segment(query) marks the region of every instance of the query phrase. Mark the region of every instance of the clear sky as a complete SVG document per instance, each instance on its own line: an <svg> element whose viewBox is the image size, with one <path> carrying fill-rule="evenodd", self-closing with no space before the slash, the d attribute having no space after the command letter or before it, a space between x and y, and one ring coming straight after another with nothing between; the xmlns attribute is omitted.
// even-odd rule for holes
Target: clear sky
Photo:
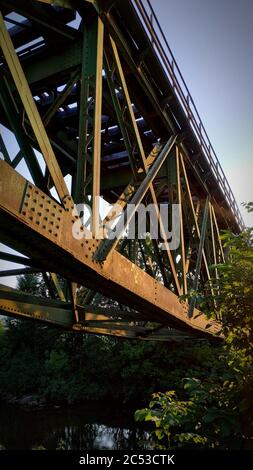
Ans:
<svg viewBox="0 0 253 470"><path fill-rule="evenodd" d="M253 225L253 215L247 215L240 205L242 201L253 201L253 147L252 143L253 129L253 0L151 0L161 25L192 95L211 141L227 177L247 225Z"/></svg>
<svg viewBox="0 0 253 470"><path fill-rule="evenodd" d="M196 104L211 141L220 161L240 207L246 224L253 226L253 215L247 215L240 205L242 201L253 201L253 152L252 148L253 124L253 0L151 0L165 34ZM5 140L9 137L10 153L15 155L19 148L5 131L4 136ZM17 169L23 173L23 162ZM10 279L3 278L6 284ZM6 268L16 267L9 264ZM0 250L4 248L0 244Z"/></svg>

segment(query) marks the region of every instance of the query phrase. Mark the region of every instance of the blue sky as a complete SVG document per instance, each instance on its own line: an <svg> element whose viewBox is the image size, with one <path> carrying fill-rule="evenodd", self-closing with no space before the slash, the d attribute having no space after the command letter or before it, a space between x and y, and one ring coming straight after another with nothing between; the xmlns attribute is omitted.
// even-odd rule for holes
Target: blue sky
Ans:
<svg viewBox="0 0 253 470"><path fill-rule="evenodd" d="M253 65L253 0L153 0L151 2L156 12L161 25L192 95L209 136L239 205L244 201L253 201L253 152L252 148L253 124L253 93L252 89ZM253 215L248 215L240 206L246 225L253 225Z"/></svg>

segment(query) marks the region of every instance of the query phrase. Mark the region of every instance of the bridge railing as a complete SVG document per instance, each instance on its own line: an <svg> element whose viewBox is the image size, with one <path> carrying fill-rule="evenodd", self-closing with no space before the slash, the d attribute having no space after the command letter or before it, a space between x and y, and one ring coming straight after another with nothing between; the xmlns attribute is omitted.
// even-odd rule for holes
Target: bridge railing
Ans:
<svg viewBox="0 0 253 470"><path fill-rule="evenodd" d="M233 193L214 149L211 143L206 130L201 119L193 99L169 45L163 32L155 12L149 0L131 0L137 12L145 30L150 40L152 46L171 84L192 129L210 166L211 170L216 178L217 182L225 197L234 215L236 221L240 229L243 229L244 223L238 206Z"/></svg>

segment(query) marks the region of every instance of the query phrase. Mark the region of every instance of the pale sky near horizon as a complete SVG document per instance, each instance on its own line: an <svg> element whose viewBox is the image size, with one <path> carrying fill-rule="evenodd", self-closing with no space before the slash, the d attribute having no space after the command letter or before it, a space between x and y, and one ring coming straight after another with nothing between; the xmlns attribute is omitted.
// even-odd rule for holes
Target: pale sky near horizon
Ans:
<svg viewBox="0 0 253 470"><path fill-rule="evenodd" d="M223 168L244 218L246 225L253 226L253 214L247 214L240 204L244 201L253 201L253 155L251 139L253 135L253 98L252 87L253 65L253 0L151 0L163 30L189 88L211 141ZM3 278L4 283L8 282L7 278Z"/></svg>
<svg viewBox="0 0 253 470"><path fill-rule="evenodd" d="M195 102L210 139L226 175L245 221L246 225L253 226L253 214L247 214L241 204L244 200L248 202L253 200L253 149L252 145L253 129L253 92L252 88L253 78L253 0L151 0L163 30Z"/></svg>

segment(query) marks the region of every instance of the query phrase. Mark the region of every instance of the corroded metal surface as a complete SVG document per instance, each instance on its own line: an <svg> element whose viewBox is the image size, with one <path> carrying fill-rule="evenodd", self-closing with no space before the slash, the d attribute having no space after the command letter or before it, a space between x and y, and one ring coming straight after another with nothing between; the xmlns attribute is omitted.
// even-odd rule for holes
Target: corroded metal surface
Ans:
<svg viewBox="0 0 253 470"><path fill-rule="evenodd" d="M8 315L30 317L79 331L145 339L168 339L168 326L214 338L221 328L218 322L208 320L203 313L179 297L197 288L213 293L211 277L218 276L217 270L211 273L210 266L224 261L225 255L219 235L221 229L241 230L243 223L232 193L179 69L153 12L154 26L149 19L151 5L147 0L148 12L141 0L101 1L70 0L17 2L13 0L2 0L0 22L0 123L14 133L20 150L15 156L4 135L0 140L0 150L5 161L0 161L0 234L2 242L26 257L23 264L28 267L10 271L3 269L2 276L28 272L41 272L53 303L18 297L19 293L0 288L2 312ZM154 204L160 234L156 240L99 240L94 223L98 220L99 196L111 205L103 219L110 231L120 208L125 212L128 203ZM180 247L172 252L160 212L160 204L168 204L168 213L171 220L171 204L180 204ZM92 237L73 207L80 202L88 203L93 216ZM22 263L20 255L1 253L0 260ZM18 174L15 167L23 161L27 168L25 177ZM85 308L78 303L79 294L84 292ZM43 156L44 167L38 158L36 150ZM173 142L167 155L165 151L168 142ZM71 188L65 181L67 174L71 181Z"/></svg>

